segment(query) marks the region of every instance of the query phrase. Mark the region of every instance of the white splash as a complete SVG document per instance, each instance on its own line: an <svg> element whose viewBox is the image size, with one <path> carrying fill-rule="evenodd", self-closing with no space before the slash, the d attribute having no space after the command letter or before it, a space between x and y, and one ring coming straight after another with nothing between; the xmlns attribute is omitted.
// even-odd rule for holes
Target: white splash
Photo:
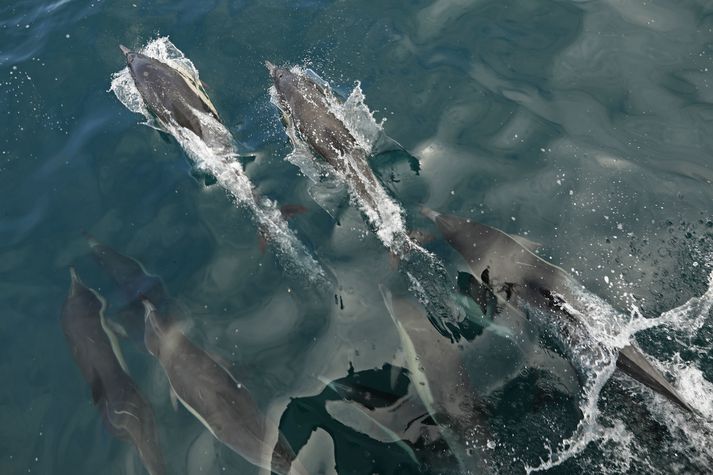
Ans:
<svg viewBox="0 0 713 475"><path fill-rule="evenodd" d="M594 344L587 348L575 348L575 359L586 354L604 356L598 361L581 361L586 371L586 382L582 392L580 407L583 416L573 434L554 449L548 448L549 456L535 467L525 466L527 473L548 470L582 453L590 443L596 443L600 449L604 450L609 461L626 472L639 449L634 436L616 416L602 414L598 406L600 392L615 370L617 352L632 341L636 332L665 324L671 331L692 337L701 329L708 319L713 305L713 272L708 278L708 287L703 295L692 298L682 305L666 312L655 318L643 318L637 308L632 309L628 320L604 301L582 288L574 292L581 313L587 315L582 320ZM675 438L678 451L688 454L690 459L706 466L713 464L713 449L708 442L713 434L713 384L705 379L701 371L690 363L678 361L663 363L647 354L648 360L664 374L672 374L675 379L674 386L683 399L699 412L700 416L685 413L662 396L636 382L631 381L631 389L638 391L648 399L647 406L662 425L666 426Z"/></svg>
<svg viewBox="0 0 713 475"><path fill-rule="evenodd" d="M289 228L276 203L266 198L256 197L251 183L239 161L233 137L224 125L210 115L196 111L201 121L201 127L204 132L204 139L200 138L190 130L171 123L167 124L161 123L151 115L143 101L127 67L112 76L111 90L128 109L145 117L144 124L174 136L197 168L212 175L220 186L226 190L239 206L245 206L250 210L257 225L268 240L276 246L278 259L286 270L308 278L313 284L329 286L329 281L323 269ZM145 55L167 64L195 82L201 84L198 71L189 59L165 37L160 37L148 43L140 52Z"/></svg>

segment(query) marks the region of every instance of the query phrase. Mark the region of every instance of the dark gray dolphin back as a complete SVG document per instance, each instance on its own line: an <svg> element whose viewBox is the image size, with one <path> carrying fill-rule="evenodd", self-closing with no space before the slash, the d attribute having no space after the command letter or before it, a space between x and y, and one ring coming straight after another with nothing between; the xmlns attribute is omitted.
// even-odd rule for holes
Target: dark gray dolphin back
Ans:
<svg viewBox="0 0 713 475"><path fill-rule="evenodd" d="M332 166L340 170L345 169L339 156L351 152L356 146L356 141L342 122L330 111L325 92L322 87L303 74L296 74L287 69L272 67L270 72L283 109L290 114L298 130L308 144Z"/></svg>
<svg viewBox="0 0 713 475"><path fill-rule="evenodd" d="M214 436L253 464L263 466L268 459L264 456L273 453L271 471L287 475L295 455L283 437L279 436L276 448L268 447L266 438L277 429L263 415L247 388L236 380L229 372L204 350L192 343L181 331L178 324L168 316L160 314L149 302L145 302L146 308L146 327L145 331L147 348L159 361L177 397L211 432Z"/></svg>
<svg viewBox="0 0 713 475"><path fill-rule="evenodd" d="M135 383L124 370L116 350L111 341L112 336L102 323L103 315L103 303L95 293L84 285L72 270L72 281L69 293L62 310L61 324L72 354L84 378L90 386L93 400L112 432L122 438L130 440L136 447L143 464L151 475L162 475L166 473L165 463L158 442L152 409L140 393Z"/></svg>
<svg viewBox="0 0 713 475"><path fill-rule="evenodd" d="M692 413L699 414L692 406L682 399L678 392L659 370L653 367L641 350L632 345L628 345L620 350L617 362L617 367L629 376L655 391L661 394L682 408Z"/></svg>
<svg viewBox="0 0 713 475"><path fill-rule="evenodd" d="M199 85L191 86L188 79L177 70L162 62L137 52L127 52L126 57L128 66L136 86L149 110L163 122L167 124L173 122L192 131L198 136L202 138L203 134L201 123L196 111L212 115L216 120L220 121L220 119L212 106L199 96L195 89Z"/></svg>
<svg viewBox="0 0 713 475"><path fill-rule="evenodd" d="M367 161L367 153L357 142L345 125L330 109L327 91L305 74L297 74L287 69L279 68L267 63L278 97L282 111L290 117L303 140L334 169L346 176L348 183L365 204L374 210L379 210L380 206L374 197L379 183Z"/></svg>

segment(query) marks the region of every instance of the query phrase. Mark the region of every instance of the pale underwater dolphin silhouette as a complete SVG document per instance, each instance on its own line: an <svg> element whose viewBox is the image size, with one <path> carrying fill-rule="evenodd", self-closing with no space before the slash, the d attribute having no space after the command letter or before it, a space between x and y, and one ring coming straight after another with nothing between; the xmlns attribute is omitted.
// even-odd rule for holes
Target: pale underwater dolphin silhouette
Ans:
<svg viewBox="0 0 713 475"><path fill-rule="evenodd" d="M62 310L61 324L72 354L84 378L91 388L93 402L97 406L110 430L117 436L130 440L137 449L141 460L151 475L166 475L166 467L158 441L152 408L139 391L138 387L129 375L115 335L110 325L104 317L105 302L95 291L85 287L72 267L70 290Z"/></svg>
<svg viewBox="0 0 713 475"><path fill-rule="evenodd" d="M306 473L296 460L294 453L275 423L264 415L246 387L241 383L215 358L189 340L183 332L179 323L169 316L162 314L147 300L142 300L145 307L145 343L148 350L159 362L170 384L171 396L174 406L178 400L219 440L251 463L281 475ZM268 439L277 433L277 443L271 446ZM266 457L272 453L271 463Z"/></svg>

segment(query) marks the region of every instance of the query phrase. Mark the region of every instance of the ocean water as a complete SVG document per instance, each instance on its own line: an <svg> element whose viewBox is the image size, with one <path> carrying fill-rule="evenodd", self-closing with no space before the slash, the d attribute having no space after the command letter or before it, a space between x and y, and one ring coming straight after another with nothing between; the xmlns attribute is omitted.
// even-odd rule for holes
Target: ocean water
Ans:
<svg viewBox="0 0 713 475"><path fill-rule="evenodd" d="M62 0L53 2L4 0L0 5L0 304L0 473L144 474L134 446L109 434L72 357L58 319L69 288L69 265L108 301L107 315L128 325L123 294L89 254L85 231L159 275L185 315L190 340L230 364L295 449L308 473L463 473L463 452L482 454L497 473L708 473L713 465L713 170L713 5L704 1L511 1L457 0L373 2L281 1L134 2ZM693 417L613 370L611 363L587 369L587 386L562 373L563 362L531 323L503 316L460 345L440 342L417 350L424 365L431 362L441 373L427 381L432 393L471 393L484 404L478 436L452 435L429 444L402 429L414 414L390 410L394 401L408 400L416 414L423 395L416 391L395 300L418 301L419 290L372 222L365 218L342 184L316 178L300 145L291 142L271 97L266 61L313 72L347 103L333 107L371 152L369 162L397 214L398 233L423 236L417 241L446 270L450 285L468 266L419 212L422 206L472 219L543 244L538 254L571 273L580 283L592 331L613 351L633 338L700 414ZM146 118L122 105L111 85L125 65L119 43L138 50L168 40L195 66L231 137L230 170L241 169L240 180L220 180L225 163L145 124ZM120 341L133 379L153 407L169 474L258 473L258 469L216 440L185 408L172 409L165 377L138 337ZM347 388L367 386L387 401L370 408L349 399ZM286 221L276 209L292 203L308 209Z"/></svg>

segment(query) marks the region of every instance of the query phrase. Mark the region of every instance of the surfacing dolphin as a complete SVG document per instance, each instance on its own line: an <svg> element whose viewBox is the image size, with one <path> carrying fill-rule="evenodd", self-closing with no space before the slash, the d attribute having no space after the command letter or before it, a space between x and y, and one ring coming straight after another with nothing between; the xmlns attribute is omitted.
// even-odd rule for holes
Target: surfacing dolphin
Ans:
<svg viewBox="0 0 713 475"><path fill-rule="evenodd" d="M295 460L295 454L275 424L262 414L247 388L235 379L232 374L213 357L190 341L183 333L178 322L169 316L160 313L148 300L144 300L145 312L145 344L147 349L159 362L170 383L172 401L179 401L219 440L251 463L281 475L292 473L306 473ZM273 450L269 440L276 432L277 440ZM272 462L267 461L272 452Z"/></svg>
<svg viewBox="0 0 713 475"><path fill-rule="evenodd" d="M366 205L375 210L379 209L374 197L375 189L379 187L378 180L369 166L366 153L341 120L330 110L328 91L305 74L298 74L288 69L278 67L266 60L266 64L278 96L279 106L287 123L292 122L303 140L336 171L343 176L347 183Z"/></svg>
<svg viewBox="0 0 713 475"><path fill-rule="evenodd" d="M127 373L125 364L116 337L104 317L105 303L94 290L88 288L80 281L74 269L70 269L71 277L71 286L61 314L61 324L73 356L84 378L91 388L92 399L111 431L120 437L130 440L138 450L141 461L151 475L162 475L166 473L165 463L160 449L155 427L153 411L149 404L142 396L133 380Z"/></svg>
<svg viewBox="0 0 713 475"><path fill-rule="evenodd" d="M333 106L337 100L327 86L319 84L303 70L281 68L266 62L274 87L273 99L282 113L290 139L297 150L299 142L304 142L312 149L317 159L322 158L341 181L346 184L353 202L357 204L372 229L385 246L393 253L394 259L403 273L407 274L414 290L422 301L426 302L428 317L443 335L455 336L455 329L452 322L458 318L459 310L450 297L451 284L444 266L436 257L424 249L408 232L404 223L404 210L388 194L371 169L367 160L368 151L359 142L333 110Z"/></svg>
<svg viewBox="0 0 713 475"><path fill-rule="evenodd" d="M125 55L128 67L135 84L145 104L151 113L156 116L162 125L176 124L192 131L200 138L205 138L200 113L208 114L220 123L220 117L204 90L201 84L197 84L189 75L158 60L130 50L121 44L120 49Z"/></svg>
<svg viewBox="0 0 713 475"><path fill-rule="evenodd" d="M542 316L543 323L550 328L558 327L563 338L572 340L585 333L587 312L576 292L583 288L567 272L534 254L533 244L521 238L511 236L498 229L470 220L424 208L422 212L436 224L448 242L464 257L476 278L496 295L499 301L532 317ZM688 412L696 412L680 395L670 382L647 359L643 352L632 343L620 349L616 363L618 369L667 398Z"/></svg>

